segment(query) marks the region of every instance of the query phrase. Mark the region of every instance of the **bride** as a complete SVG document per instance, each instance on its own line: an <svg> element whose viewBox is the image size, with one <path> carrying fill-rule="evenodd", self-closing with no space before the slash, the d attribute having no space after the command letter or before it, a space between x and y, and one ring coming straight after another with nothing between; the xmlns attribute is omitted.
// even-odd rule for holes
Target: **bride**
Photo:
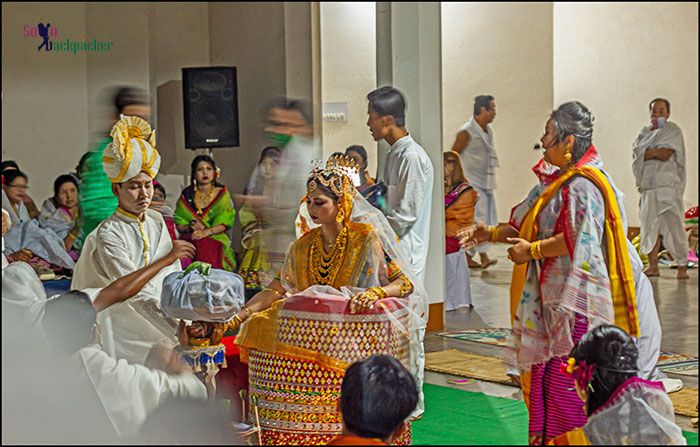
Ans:
<svg viewBox="0 0 700 447"><path fill-rule="evenodd" d="M417 329L426 323L427 294L409 272L395 235L381 212L370 205L354 188L359 179L358 168L349 157L339 156L328 160L325 169L315 168L308 179L305 199L308 215L317 227L308 230L290 246L280 273L267 287L253 297L233 319L233 325L243 324L236 342L240 347L242 360L249 362L250 394L258 403L264 444L294 443L315 444L326 442L341 433L341 420L337 405L344 371L352 363L378 353L393 355L415 374L417 369ZM410 429L408 425L398 443L410 443Z"/></svg>

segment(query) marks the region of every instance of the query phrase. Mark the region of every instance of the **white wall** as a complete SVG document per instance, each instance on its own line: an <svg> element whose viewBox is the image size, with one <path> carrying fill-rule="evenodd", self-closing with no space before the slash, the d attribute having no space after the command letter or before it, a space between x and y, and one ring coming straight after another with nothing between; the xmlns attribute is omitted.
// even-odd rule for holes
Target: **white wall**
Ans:
<svg viewBox="0 0 700 447"><path fill-rule="evenodd" d="M59 32L57 39L62 41L67 37L73 40L83 40L85 36L85 3L7 3L2 3L2 160L15 160L29 177L30 193L39 207L43 200L53 195L52 187L54 179L59 175L73 170L87 145L88 138L86 64L85 53L38 52L37 48L41 43L41 37L28 38L23 36L23 25L35 26L40 22L50 22Z"/></svg>
<svg viewBox="0 0 700 447"><path fill-rule="evenodd" d="M681 127L684 133L687 159L687 185L685 193L686 209L698 204L698 3L596 3L590 4L554 3L554 93L555 105L573 99L579 100L591 109L595 117L594 143L602 155L606 168L626 195L625 205L631 225L639 226L638 197L631 170L632 160L632 143L643 125L648 124L648 102L656 97L666 97L671 103L671 119Z"/></svg>
<svg viewBox="0 0 700 447"><path fill-rule="evenodd" d="M374 176L377 157L376 144L373 140L366 124L367 118L367 104L366 95L376 88L376 49L375 2L321 2L321 28L322 102L347 102L347 122L322 122L324 158L337 151L343 152L349 145L358 144L364 146L368 153L369 172Z"/></svg>
<svg viewBox="0 0 700 447"><path fill-rule="evenodd" d="M510 209L524 197L537 180L530 170L541 155L531 151L532 146L540 137L553 102L552 83L552 3L454 3L442 2L443 78L443 150L450 150L458 128L473 115L473 98L481 93L495 96L497 115L492 125L500 164L497 177L496 199L499 221L505 221L509 217Z"/></svg>

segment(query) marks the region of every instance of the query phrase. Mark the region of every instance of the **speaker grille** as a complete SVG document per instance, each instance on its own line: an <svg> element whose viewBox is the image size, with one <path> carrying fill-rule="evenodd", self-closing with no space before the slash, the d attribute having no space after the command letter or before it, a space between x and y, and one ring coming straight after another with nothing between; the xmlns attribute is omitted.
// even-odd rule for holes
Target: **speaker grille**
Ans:
<svg viewBox="0 0 700 447"><path fill-rule="evenodd" d="M185 147L189 149L220 147L239 147L239 135L237 93L237 74L236 67L198 67L196 68L182 68L185 129Z"/></svg>

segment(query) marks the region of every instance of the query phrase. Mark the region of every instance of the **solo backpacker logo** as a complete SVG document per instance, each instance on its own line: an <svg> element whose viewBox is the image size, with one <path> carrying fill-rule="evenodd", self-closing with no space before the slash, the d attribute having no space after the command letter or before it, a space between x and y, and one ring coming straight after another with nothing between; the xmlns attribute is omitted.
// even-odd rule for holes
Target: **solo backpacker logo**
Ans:
<svg viewBox="0 0 700 447"><path fill-rule="evenodd" d="M101 41L94 37L92 41L86 41L72 40L69 38L62 40L51 40L59 37L59 31L57 27L53 26L48 22L45 24L41 22L36 26L24 25L23 32L24 37L28 37L33 38L38 37L41 41L36 51L69 52L75 54L79 52L106 52L112 50L113 42L109 41Z"/></svg>

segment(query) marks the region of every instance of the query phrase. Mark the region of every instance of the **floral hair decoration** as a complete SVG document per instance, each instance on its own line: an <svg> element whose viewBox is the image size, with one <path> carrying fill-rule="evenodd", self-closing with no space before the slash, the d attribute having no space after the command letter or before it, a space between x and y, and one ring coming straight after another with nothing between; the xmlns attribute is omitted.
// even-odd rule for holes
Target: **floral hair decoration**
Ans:
<svg viewBox="0 0 700 447"><path fill-rule="evenodd" d="M596 366L595 364L589 364L584 360L578 363L574 357L570 357L566 363L562 363L560 367L560 372L566 375L567 377L572 378L576 381L581 389L588 389L592 390L591 381L592 381Z"/></svg>

